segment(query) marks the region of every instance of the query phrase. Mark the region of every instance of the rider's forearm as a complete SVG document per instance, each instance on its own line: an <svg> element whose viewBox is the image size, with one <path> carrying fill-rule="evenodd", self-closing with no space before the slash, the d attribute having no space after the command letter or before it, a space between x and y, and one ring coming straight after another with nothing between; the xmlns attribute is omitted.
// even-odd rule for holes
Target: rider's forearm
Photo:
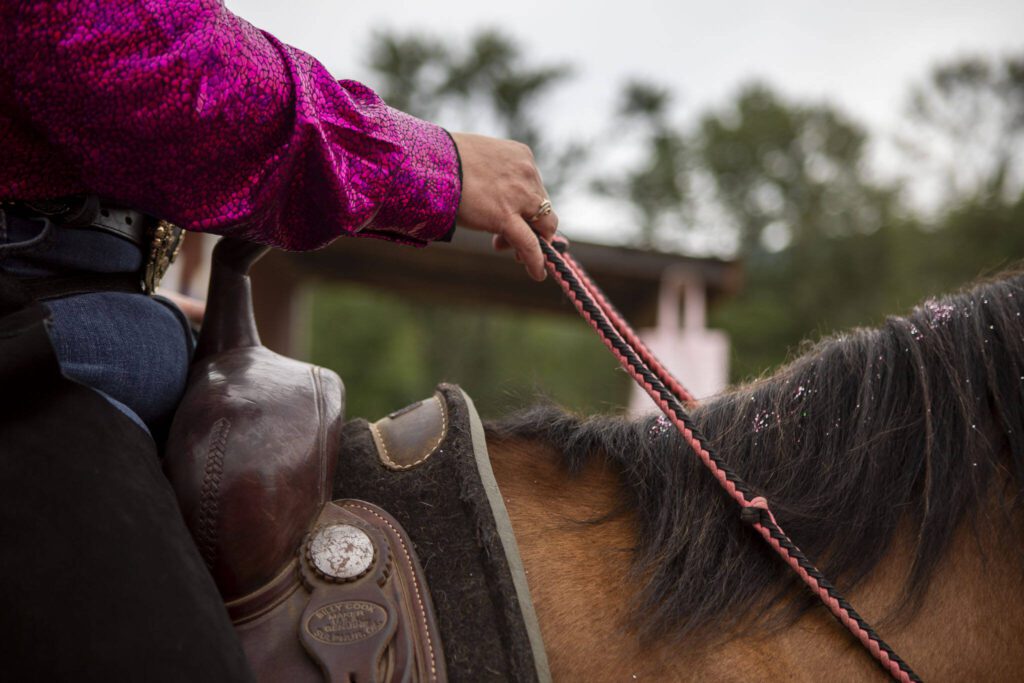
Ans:
<svg viewBox="0 0 1024 683"><path fill-rule="evenodd" d="M26 4L0 10L1 66L13 85L14 104L35 132L72 165L79 191L93 192L157 215L190 229L237 235L289 249L317 248L342 234L377 234L417 243L444 237L454 223L461 187L455 146L442 129L387 107L369 88L351 81L336 81L318 61L244 22L213 0L149 3L98 1Z"/></svg>

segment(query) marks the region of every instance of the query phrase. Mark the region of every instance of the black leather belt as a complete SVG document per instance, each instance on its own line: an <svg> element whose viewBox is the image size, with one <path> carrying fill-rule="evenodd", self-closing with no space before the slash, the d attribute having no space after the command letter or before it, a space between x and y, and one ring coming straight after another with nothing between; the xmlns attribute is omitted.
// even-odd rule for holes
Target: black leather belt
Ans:
<svg viewBox="0 0 1024 683"><path fill-rule="evenodd" d="M147 241L147 235L156 221L150 216L134 210L114 207L102 207L92 222L84 228L110 233L128 240L132 242L141 248L145 248Z"/></svg>
<svg viewBox="0 0 1024 683"><path fill-rule="evenodd" d="M9 206L13 213L28 218L50 218L56 225L67 228L95 230L121 237L144 249L148 242L148 234L156 222L154 218L141 212L104 203L94 196L63 199L12 202Z"/></svg>
<svg viewBox="0 0 1024 683"><path fill-rule="evenodd" d="M145 258L145 264L139 277L141 290L151 295L156 289L162 277L178 253L183 236L182 230L176 226L139 211L102 202L96 195L49 200L4 202L0 208L27 218L46 219L63 228L91 230L108 233L130 241L141 249ZM108 285L104 289L114 289L125 286L119 282L116 286Z"/></svg>

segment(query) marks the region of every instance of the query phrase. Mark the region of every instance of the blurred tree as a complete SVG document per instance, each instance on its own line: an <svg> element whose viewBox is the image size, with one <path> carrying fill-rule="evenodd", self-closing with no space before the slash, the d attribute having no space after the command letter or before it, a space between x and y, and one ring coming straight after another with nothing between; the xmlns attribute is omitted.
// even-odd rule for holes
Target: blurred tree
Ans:
<svg viewBox="0 0 1024 683"><path fill-rule="evenodd" d="M400 110L428 120L434 120L438 114L441 103L438 94L448 76L446 67L448 51L442 42L430 36L413 34L409 35L400 35L390 32L374 32L369 47L369 66L377 78L375 85L382 99L390 105Z"/></svg>
<svg viewBox="0 0 1024 683"><path fill-rule="evenodd" d="M682 132L671 124L669 118L671 95L669 89L647 82L635 80L626 84L620 97L618 113L622 128L627 131L640 131L642 158L637 166L621 175L599 178L593 182L592 188L600 194L627 201L637 217L637 246L653 248L665 232L672 229L684 229L688 195L687 146Z"/></svg>
<svg viewBox="0 0 1024 683"><path fill-rule="evenodd" d="M924 189L928 194L925 199L945 210L961 202L998 201L1014 203L1024 188L1024 53L996 59L968 56L942 63L935 67L924 81L912 89L908 114L909 125L900 138L903 148L933 180L933 187Z"/></svg>
<svg viewBox="0 0 1024 683"><path fill-rule="evenodd" d="M867 136L865 130L830 105L807 105L787 102L764 84L754 83L744 87L726 109L704 115L696 139L702 164L713 177L719 199L740 230L742 252L752 259L791 248L803 253L818 248L823 239L875 232L883 223L891 206L892 192L875 184L863 169Z"/></svg>
<svg viewBox="0 0 1024 683"><path fill-rule="evenodd" d="M1024 53L997 58L963 57L940 63L909 93L909 128L902 136L903 150L909 151L920 203L923 199L922 231L906 241L914 246L906 250L901 260L904 292L916 295L940 291L993 272L1024 258L1024 121Z"/></svg>
<svg viewBox="0 0 1024 683"><path fill-rule="evenodd" d="M734 353L734 374L745 377L778 363L809 334L866 322L865 318L881 313L889 302L887 282L898 219L898 188L881 185L865 169L866 130L830 105L788 102L764 84L753 83L742 88L731 105L703 116L693 142L702 166L713 180L717 200L738 229L741 253L747 260L747 287L738 298L723 305L713 320L732 334Z"/></svg>
<svg viewBox="0 0 1024 683"><path fill-rule="evenodd" d="M513 39L494 30L485 30L472 37L468 47L461 56L451 56L447 66L447 77L439 92L442 96L452 98L463 107L489 109L497 119L503 135L534 147L541 147L542 136L534 118L536 103L555 86L571 75L571 70L564 64L533 66L525 65L522 50Z"/></svg>
<svg viewBox="0 0 1024 683"><path fill-rule="evenodd" d="M512 38L496 30L484 29L472 35L465 46L452 45L438 37L426 34L376 33L371 40L369 65L373 73L371 81L386 102L409 113L454 128L470 129L520 141L531 146L545 175L545 184L552 195L556 194L585 157L585 145L572 141L553 145L543 134L535 118L538 104L572 74L567 64L530 65L521 46Z"/></svg>

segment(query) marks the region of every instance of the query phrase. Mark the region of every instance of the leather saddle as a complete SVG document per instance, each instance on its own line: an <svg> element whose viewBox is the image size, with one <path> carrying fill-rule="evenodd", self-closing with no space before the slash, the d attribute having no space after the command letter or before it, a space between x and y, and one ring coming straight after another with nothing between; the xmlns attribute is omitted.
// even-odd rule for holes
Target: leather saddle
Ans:
<svg viewBox="0 0 1024 683"><path fill-rule="evenodd" d="M360 500L330 500L344 416L344 387L339 377L329 370L280 356L261 345L254 321L248 269L268 248L224 237L214 250L207 311L186 393L173 421L164 466L177 496L184 517L220 591L258 681L446 681L445 661L431 597L412 544L399 523L381 508Z"/></svg>

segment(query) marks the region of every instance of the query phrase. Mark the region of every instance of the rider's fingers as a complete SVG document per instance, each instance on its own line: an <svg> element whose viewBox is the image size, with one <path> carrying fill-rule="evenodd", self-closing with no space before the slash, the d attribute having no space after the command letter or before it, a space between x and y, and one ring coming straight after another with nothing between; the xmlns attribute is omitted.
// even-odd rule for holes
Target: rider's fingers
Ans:
<svg viewBox="0 0 1024 683"><path fill-rule="evenodd" d="M534 230L544 239L549 240L553 237L558 227L558 217L556 213L552 212L540 217L531 223Z"/></svg>
<svg viewBox="0 0 1024 683"><path fill-rule="evenodd" d="M557 216L553 214L548 218L553 218L553 220L545 220L541 225L541 221L532 224L532 228L544 238L549 240L553 237L557 230L558 222ZM492 240L493 248L497 251L504 251L510 249L512 245L509 242L502 234L495 234Z"/></svg>
<svg viewBox="0 0 1024 683"><path fill-rule="evenodd" d="M550 240L554 236L557 231L558 225L558 218L556 214L552 213L530 224L533 230L546 240ZM509 243L501 234L494 236L493 245L496 250L501 251L508 249L512 246Z"/></svg>
<svg viewBox="0 0 1024 683"><path fill-rule="evenodd" d="M523 219L513 218L501 234L510 246L514 248L524 264L530 276L537 281L545 280L546 274L543 256L535 234L528 224Z"/></svg>

